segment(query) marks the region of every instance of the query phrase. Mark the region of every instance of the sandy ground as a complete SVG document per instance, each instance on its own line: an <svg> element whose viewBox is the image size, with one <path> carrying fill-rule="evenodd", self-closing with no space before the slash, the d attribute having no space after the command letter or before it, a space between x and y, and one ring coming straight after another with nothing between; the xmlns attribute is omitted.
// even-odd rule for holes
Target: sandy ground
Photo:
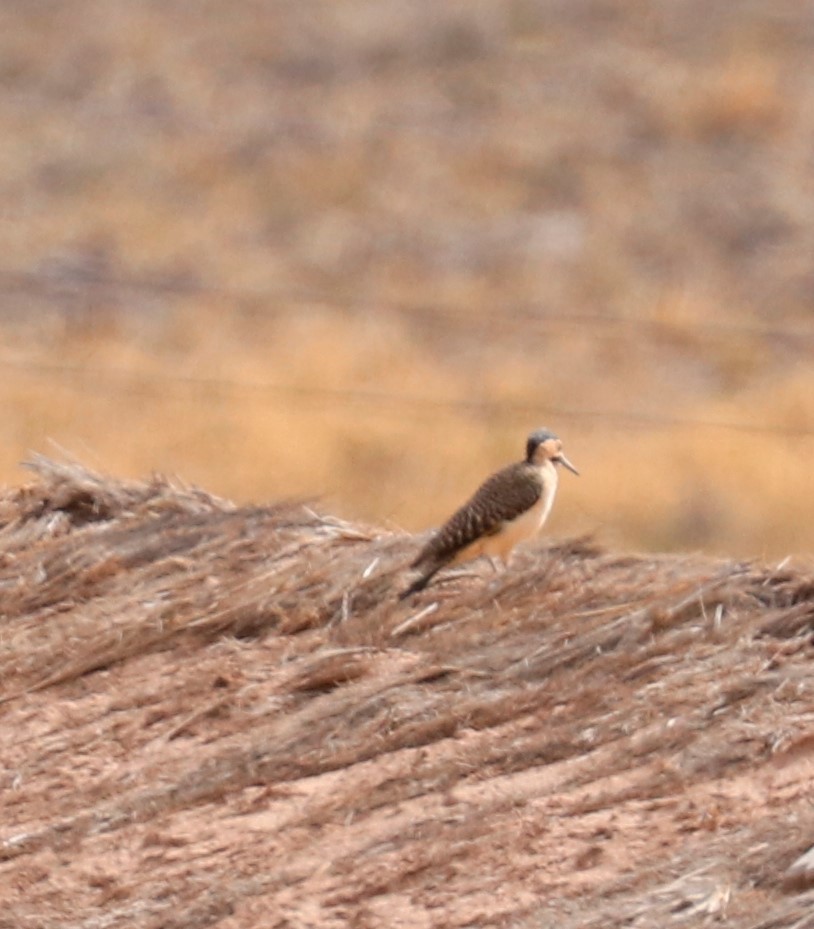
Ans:
<svg viewBox="0 0 814 929"><path fill-rule="evenodd" d="M499 927L814 926L814 866L796 863L814 843L814 683L811 676L814 580L809 564L768 566L689 557L639 558L603 552L587 540L531 545L499 577L479 568L442 580L409 602L394 600L417 539L342 522L295 504L246 509L161 481L124 484L41 459L36 481L0 499L0 715L0 927L63 927Z"/></svg>

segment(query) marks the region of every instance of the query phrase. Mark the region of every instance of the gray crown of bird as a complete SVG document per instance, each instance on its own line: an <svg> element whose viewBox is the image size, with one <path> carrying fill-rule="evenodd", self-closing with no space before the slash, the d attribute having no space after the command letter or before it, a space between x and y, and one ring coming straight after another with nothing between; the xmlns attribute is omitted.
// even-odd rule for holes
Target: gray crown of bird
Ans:
<svg viewBox="0 0 814 929"><path fill-rule="evenodd" d="M399 595L402 599L424 588L440 569L482 555L501 559L505 563L515 545L534 536L541 528L551 509L558 485L557 465L563 465L575 474L579 473L563 453L561 440L546 428L531 432L527 440L525 459L507 466L490 476L466 503L457 510L431 537L410 566L420 572L419 577Z"/></svg>

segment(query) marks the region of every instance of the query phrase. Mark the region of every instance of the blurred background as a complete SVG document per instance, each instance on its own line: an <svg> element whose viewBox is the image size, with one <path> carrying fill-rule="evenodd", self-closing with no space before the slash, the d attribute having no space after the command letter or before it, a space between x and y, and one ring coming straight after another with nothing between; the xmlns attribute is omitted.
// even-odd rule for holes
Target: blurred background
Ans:
<svg viewBox="0 0 814 929"><path fill-rule="evenodd" d="M241 502L308 494L346 516L417 530L439 523L493 468L520 457L528 430L541 424L557 430L583 476L564 475L550 530L560 535L592 531L608 545L647 550L690 549L773 557L812 551L814 531L814 5L791 0L436 0L29 0L0 4L0 480L19 484L28 452L63 449L85 463L127 477L167 472Z"/></svg>

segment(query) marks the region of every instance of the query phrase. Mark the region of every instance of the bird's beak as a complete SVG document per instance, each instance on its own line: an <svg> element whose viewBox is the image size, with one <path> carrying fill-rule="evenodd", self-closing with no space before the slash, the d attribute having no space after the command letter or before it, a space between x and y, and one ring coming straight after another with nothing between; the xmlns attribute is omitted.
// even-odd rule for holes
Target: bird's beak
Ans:
<svg viewBox="0 0 814 929"><path fill-rule="evenodd" d="M573 473L579 477L579 472L575 466L570 462L564 454L560 453L555 460L557 461Z"/></svg>

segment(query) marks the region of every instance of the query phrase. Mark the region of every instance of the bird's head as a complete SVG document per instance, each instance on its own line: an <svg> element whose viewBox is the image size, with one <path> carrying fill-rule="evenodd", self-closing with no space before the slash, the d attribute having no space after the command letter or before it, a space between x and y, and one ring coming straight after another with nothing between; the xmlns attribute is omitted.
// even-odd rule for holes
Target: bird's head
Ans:
<svg viewBox="0 0 814 929"><path fill-rule="evenodd" d="M554 465L561 464L577 476L579 472L563 453L561 440L553 433L546 429L540 429L531 433L528 437L526 451L526 459L529 464L541 465L550 460Z"/></svg>

